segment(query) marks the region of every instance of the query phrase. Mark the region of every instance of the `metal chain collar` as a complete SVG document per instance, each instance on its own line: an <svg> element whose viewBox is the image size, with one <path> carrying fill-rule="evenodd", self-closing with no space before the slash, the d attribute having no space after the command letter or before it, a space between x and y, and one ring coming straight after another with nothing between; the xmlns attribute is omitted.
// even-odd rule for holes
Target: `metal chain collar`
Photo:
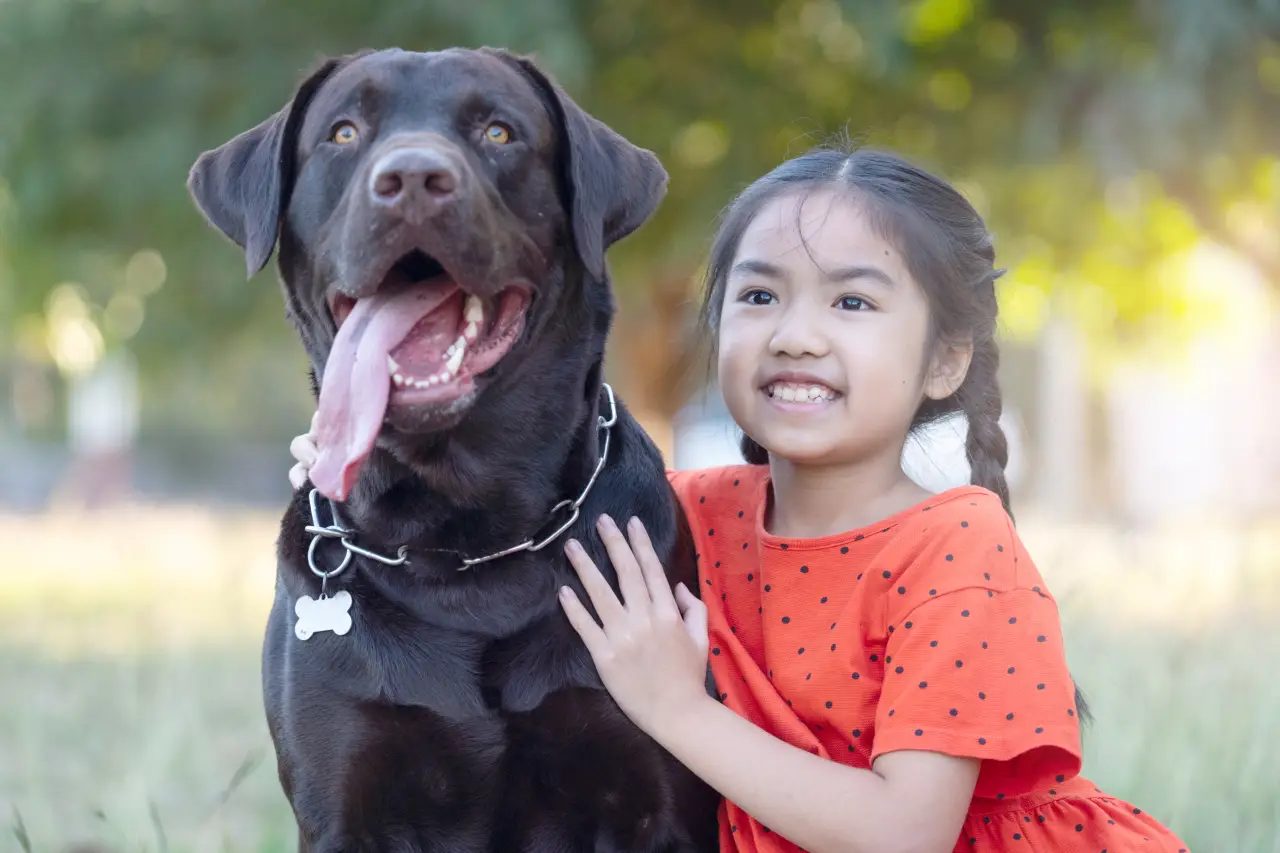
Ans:
<svg viewBox="0 0 1280 853"><path fill-rule="evenodd" d="M312 523L304 528L313 537L306 556L310 570L322 580L321 594L325 595L325 587L329 578L337 576L347 569L354 553L387 565L396 566L407 563L407 546L400 546L395 558L383 556L357 546L351 538L355 533L339 524L336 508L329 502L333 522L329 525L322 525L319 515L318 492L314 487L309 494ZM558 515L565 514L565 520L545 537L539 538L537 534L518 544L484 556L472 558L461 557L463 565L457 571L465 571L473 566L524 551L537 552L558 539L580 517L580 509L606 463L610 446L611 429L617 423L617 408L613 390L608 383L601 383L608 396L609 416L597 415L597 429L601 431L601 451L592 475L577 498L562 500L552 508L547 521L539 528L539 532L555 523ZM315 555L318 544L324 539L337 539L345 550L342 562L334 569L326 572L317 566Z"/></svg>

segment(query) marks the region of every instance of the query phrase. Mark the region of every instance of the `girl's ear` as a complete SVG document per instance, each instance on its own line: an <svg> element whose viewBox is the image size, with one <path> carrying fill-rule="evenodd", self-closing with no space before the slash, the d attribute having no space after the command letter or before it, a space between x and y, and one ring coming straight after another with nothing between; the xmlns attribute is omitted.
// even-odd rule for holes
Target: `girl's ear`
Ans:
<svg viewBox="0 0 1280 853"><path fill-rule="evenodd" d="M935 349L924 384L924 394L928 399L942 400L954 394L962 385L967 375L974 353L973 339L969 338L959 341L940 341Z"/></svg>

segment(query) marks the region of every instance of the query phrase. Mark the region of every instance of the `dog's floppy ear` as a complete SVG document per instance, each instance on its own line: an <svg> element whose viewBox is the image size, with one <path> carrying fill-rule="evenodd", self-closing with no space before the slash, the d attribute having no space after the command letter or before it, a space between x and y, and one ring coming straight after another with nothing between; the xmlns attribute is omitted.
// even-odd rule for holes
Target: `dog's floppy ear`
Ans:
<svg viewBox="0 0 1280 853"><path fill-rule="evenodd" d="M588 271L599 280L605 276L605 251L614 243L632 233L651 216L666 193L668 176L656 155L631 143L606 125L585 112L556 84L529 59L498 49L486 49L523 73L539 90L561 128L566 142L562 167L571 210L572 228L577 250Z"/></svg>
<svg viewBox="0 0 1280 853"><path fill-rule="evenodd" d="M245 251L248 276L253 276L267 264L276 244L282 211L292 190L296 167L295 158L296 137L308 105L322 84L342 62L332 58L326 61L302 83L289 103L269 119L218 147L202 154L190 170L187 186L197 206L208 220Z"/></svg>

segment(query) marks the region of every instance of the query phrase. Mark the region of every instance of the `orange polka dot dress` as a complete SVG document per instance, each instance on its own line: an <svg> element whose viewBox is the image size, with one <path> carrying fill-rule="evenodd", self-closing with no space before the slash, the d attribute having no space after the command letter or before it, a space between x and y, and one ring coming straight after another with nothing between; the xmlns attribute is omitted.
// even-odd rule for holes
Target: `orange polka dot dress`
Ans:
<svg viewBox="0 0 1280 853"><path fill-rule="evenodd" d="M709 608L710 662L722 703L793 746L853 767L869 769L877 756L897 750L927 750L982 760L979 780L955 851L1185 852L1185 844L1145 812L1102 792L1081 776L1080 732L1056 606L995 494L978 486L952 489L869 527L818 539L786 539L767 534L763 524L769 486L768 467L746 465L669 474L696 535L702 596ZM720 810L721 850L757 853L799 850L726 800Z"/></svg>

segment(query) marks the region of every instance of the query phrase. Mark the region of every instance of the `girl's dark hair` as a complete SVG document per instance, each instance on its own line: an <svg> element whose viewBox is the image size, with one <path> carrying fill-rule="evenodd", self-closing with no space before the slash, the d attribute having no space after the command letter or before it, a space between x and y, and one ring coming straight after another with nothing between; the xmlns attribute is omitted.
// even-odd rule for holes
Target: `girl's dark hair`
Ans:
<svg viewBox="0 0 1280 853"><path fill-rule="evenodd" d="M926 295L930 308L930 332L925 363L939 341L972 339L973 354L968 373L957 391L943 400L925 400L912 420L912 431L955 413L964 413L969 424L965 450L971 467L971 482L994 491L1012 516L1005 468L1008 457L1007 441L999 422L1003 404L997 378L999 352L995 338L997 309L993 283L1004 270L995 270L993 240L983 220L969 202L948 183L891 153L870 149L821 147L785 162L747 187L725 210L712 245L706 273L702 319L715 343L727 277L745 230L765 205L780 196L832 189L849 191L883 236L895 246ZM744 433L741 450L749 464L767 464L767 452Z"/></svg>

